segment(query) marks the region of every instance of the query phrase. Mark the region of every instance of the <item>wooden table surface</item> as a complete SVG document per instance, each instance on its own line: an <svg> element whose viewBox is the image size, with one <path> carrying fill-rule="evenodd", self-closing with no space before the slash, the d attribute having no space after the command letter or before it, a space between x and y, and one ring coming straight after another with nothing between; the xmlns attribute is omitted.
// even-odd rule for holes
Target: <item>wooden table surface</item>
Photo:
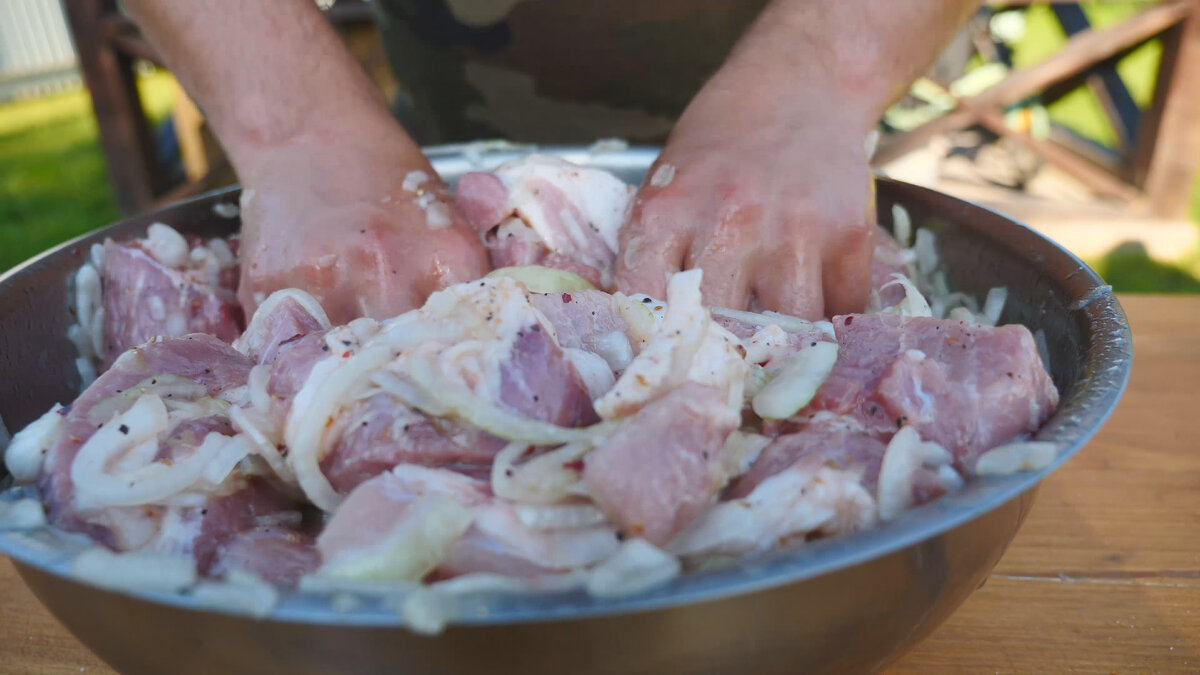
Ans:
<svg viewBox="0 0 1200 675"><path fill-rule="evenodd" d="M1085 672L1110 673L1200 672L1200 299L1125 295L1121 299L1133 325L1135 348L1133 377L1124 400L1104 429L1080 454L1045 482L1031 515L990 578L939 630L896 665L891 673L1040 673ZM36 602L6 559L0 562L0 673L109 673L113 672L76 641Z"/></svg>

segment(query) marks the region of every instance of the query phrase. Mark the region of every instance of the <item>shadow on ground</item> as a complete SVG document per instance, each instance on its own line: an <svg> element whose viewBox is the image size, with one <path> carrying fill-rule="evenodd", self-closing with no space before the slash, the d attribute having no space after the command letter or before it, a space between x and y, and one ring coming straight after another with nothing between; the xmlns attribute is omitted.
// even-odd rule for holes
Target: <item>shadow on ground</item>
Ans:
<svg viewBox="0 0 1200 675"><path fill-rule="evenodd" d="M1182 268L1155 260L1149 256L1143 244L1139 242L1125 242L1094 263L1095 270L1118 292L1193 294L1200 293L1200 280Z"/></svg>

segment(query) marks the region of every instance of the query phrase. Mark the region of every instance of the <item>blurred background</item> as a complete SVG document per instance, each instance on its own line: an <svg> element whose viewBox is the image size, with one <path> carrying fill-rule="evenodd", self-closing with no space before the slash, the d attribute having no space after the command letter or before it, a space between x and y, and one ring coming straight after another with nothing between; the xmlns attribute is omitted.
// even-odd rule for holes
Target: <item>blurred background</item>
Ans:
<svg viewBox="0 0 1200 675"><path fill-rule="evenodd" d="M989 205L1033 225L1083 257L1120 291L1200 293L1200 10L1200 0L1112 0L1081 2L988 2L960 33L928 74L884 117L875 162L878 171ZM0 272L64 240L131 214L237 181L199 112L113 0L0 0ZM389 100L404 91L387 67L371 4L360 0L319 3Z"/></svg>

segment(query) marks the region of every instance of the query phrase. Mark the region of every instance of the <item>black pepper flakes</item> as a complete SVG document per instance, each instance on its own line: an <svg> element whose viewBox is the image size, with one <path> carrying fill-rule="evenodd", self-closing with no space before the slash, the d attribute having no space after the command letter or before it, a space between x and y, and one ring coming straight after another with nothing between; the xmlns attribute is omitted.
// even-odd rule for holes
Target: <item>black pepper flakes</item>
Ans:
<svg viewBox="0 0 1200 675"><path fill-rule="evenodd" d="M542 330L540 324L534 324L531 329L535 332L539 332Z"/></svg>
<svg viewBox="0 0 1200 675"><path fill-rule="evenodd" d="M907 416L901 416L897 418L896 423L897 428L902 428L907 421Z"/></svg>
<svg viewBox="0 0 1200 675"><path fill-rule="evenodd" d="M644 298L643 298L642 302L648 304L652 302L652 299L648 297Z"/></svg>
<svg viewBox="0 0 1200 675"><path fill-rule="evenodd" d="M121 424L118 428L119 432L124 435L128 435L129 431L130 431L128 426L124 424Z"/></svg>
<svg viewBox="0 0 1200 675"><path fill-rule="evenodd" d="M327 345L323 345L321 349L323 350L321 351L328 352L329 350L329 346Z"/></svg>

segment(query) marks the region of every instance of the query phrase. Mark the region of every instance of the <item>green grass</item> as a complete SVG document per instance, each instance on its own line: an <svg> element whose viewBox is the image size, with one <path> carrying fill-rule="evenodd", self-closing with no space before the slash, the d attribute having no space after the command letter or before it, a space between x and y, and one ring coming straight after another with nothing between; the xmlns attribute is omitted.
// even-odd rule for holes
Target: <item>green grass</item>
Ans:
<svg viewBox="0 0 1200 675"><path fill-rule="evenodd" d="M89 97L82 89L43 98L0 105L0 272L53 245L113 221L117 218ZM170 75L156 73L141 77L139 84L145 107L152 120L161 121L169 112L173 99L173 84Z"/></svg>

